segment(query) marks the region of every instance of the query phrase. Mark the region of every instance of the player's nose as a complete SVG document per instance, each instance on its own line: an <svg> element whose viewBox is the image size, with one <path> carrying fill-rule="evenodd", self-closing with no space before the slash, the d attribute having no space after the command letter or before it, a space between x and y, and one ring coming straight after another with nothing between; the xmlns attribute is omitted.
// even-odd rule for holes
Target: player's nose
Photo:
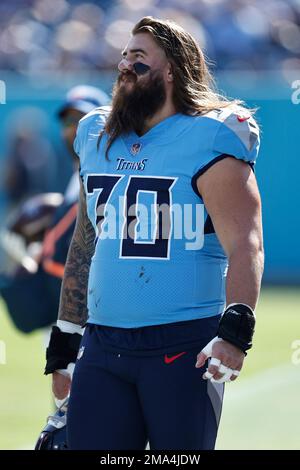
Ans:
<svg viewBox="0 0 300 470"><path fill-rule="evenodd" d="M123 72L127 70L129 71L133 71L133 64L125 58L124 58L119 62L118 66L118 70L121 72Z"/></svg>

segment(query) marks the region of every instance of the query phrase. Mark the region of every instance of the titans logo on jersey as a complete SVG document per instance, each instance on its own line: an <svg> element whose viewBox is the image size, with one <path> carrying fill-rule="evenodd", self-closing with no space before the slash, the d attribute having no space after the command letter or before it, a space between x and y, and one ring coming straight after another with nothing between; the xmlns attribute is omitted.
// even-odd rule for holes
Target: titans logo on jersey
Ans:
<svg viewBox="0 0 300 470"><path fill-rule="evenodd" d="M87 114L80 122L74 144L74 148L80 159L80 171L86 193L88 215L95 229L95 252L92 260L89 278L88 295L89 322L98 324L128 328L190 320L217 315L223 311L225 300L225 282L228 263L197 189L196 180L208 167L229 155L254 165L259 150L259 130L253 118L242 108L215 110L201 116L188 116L178 113L166 118L141 137L133 132L116 139L109 151L109 159L105 159L106 135L102 137L99 150L97 150L97 140L109 110L107 106Z"/></svg>

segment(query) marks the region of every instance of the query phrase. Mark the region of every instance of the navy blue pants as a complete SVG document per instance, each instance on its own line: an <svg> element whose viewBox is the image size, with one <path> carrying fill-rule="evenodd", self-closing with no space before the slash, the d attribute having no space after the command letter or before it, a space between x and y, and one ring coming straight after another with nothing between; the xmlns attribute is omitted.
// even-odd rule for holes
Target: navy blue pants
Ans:
<svg viewBox="0 0 300 470"><path fill-rule="evenodd" d="M144 450L148 441L151 450L198 450L214 448L221 411L223 392L223 384L214 384L201 378L206 366L202 369L195 369L196 355L215 335L218 317L162 326L125 329L94 325L87 325L82 341L78 360L75 368L68 411L67 428L68 447L72 450L90 449L99 450ZM187 324L190 330L199 324L210 328L202 328L200 336L196 341L186 344L182 341ZM165 349L158 347L152 348L163 342ZM181 339L181 343L176 345L176 337ZM146 349L138 349L142 343Z"/></svg>

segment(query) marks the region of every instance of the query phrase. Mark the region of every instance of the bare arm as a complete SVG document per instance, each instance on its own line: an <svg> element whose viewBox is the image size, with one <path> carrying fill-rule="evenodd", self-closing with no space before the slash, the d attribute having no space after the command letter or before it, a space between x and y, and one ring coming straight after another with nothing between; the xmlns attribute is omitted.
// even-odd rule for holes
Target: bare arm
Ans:
<svg viewBox="0 0 300 470"><path fill-rule="evenodd" d="M226 298L227 304L234 303L244 303L255 308L259 294L264 261L260 197L255 177L250 167L242 161L228 157L215 164L210 168L198 179L197 186L212 220L216 233L228 257L229 265L226 287Z"/></svg>
<svg viewBox="0 0 300 470"><path fill-rule="evenodd" d="M95 234L94 229L87 215L85 195L82 182L80 179L80 185L79 206L76 224L72 240L69 248L61 290L58 320L66 321L81 325L85 324L87 317L87 294L88 278L91 260L94 250L94 240Z"/></svg>
<svg viewBox="0 0 300 470"><path fill-rule="evenodd" d="M197 185L211 218L217 235L229 260L226 288L226 305L233 303L244 303L254 309L258 299L264 262L261 211L261 203L255 177L250 167L237 159L228 157L215 164L199 177ZM202 367L209 356L215 358L227 369L220 371L219 366L210 364L202 378L207 379L211 376L215 380L227 381L228 379L235 380L237 375L231 371L240 371L245 357L243 352L229 341L219 340L211 346L211 352L201 350L197 357L196 367Z"/></svg>
<svg viewBox="0 0 300 470"><path fill-rule="evenodd" d="M82 182L80 179L80 186L79 205L75 229L69 249L64 274L61 291L58 320L68 322L74 325L83 326L86 322L88 314L87 309L87 300L88 278L91 260L94 250L94 241L95 233L92 225L87 215L85 195ZM57 367L56 370L48 369L53 372L52 379L52 389L55 399L62 400L70 394L71 378L75 360L68 364L68 368L63 368ZM66 343L65 348L69 349L69 344L67 339L65 339ZM59 355L58 359L62 359ZM56 353L54 348L54 355Z"/></svg>

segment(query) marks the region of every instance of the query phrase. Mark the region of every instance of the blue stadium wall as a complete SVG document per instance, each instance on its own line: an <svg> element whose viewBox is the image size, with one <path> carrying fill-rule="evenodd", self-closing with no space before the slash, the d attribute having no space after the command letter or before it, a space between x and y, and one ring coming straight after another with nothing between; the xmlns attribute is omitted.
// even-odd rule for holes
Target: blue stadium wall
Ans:
<svg viewBox="0 0 300 470"><path fill-rule="evenodd" d="M256 173L261 192L263 205L264 239L266 260L264 278L264 283L285 284L300 284L300 242L299 238L300 228L300 152L299 148L300 104L293 104L291 98L293 90L289 84L275 74L235 73L218 75L218 85L228 96L241 98L251 107L258 107L257 116L262 131L261 148L256 168ZM25 106L38 106L49 116L49 133L57 154L55 164L59 170L54 190L62 190L70 176L71 167L67 157L63 157L65 150L60 137L58 124L55 119L55 113L64 96L65 91L75 84L86 83L102 87L106 91L110 93L112 74L77 76L51 77L44 75L35 80L9 73L0 73L0 79L6 81L6 104L0 104L1 123L0 132L0 162L3 169L3 160L7 152L7 132L12 120L13 113L18 109ZM0 198L0 215L4 213L5 197L1 189Z"/></svg>

